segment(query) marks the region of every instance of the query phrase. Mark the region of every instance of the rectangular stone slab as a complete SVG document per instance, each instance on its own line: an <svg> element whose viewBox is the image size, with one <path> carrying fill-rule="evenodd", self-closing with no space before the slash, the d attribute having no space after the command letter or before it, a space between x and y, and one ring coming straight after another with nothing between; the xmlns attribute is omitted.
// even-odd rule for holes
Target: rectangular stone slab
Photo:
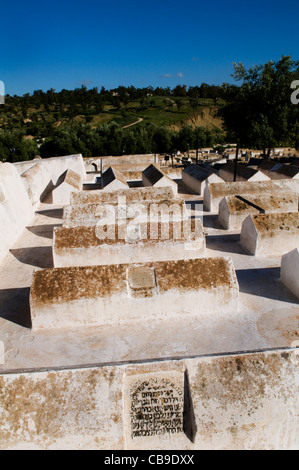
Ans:
<svg viewBox="0 0 299 470"><path fill-rule="evenodd" d="M218 258L202 258L190 260L168 261L138 264L123 264L104 266L61 268L39 270L34 273L30 296L31 319L33 330L48 328L66 328L97 325L119 325L126 323L144 322L145 328L147 323L168 319L187 319L191 315L196 316L235 315L237 311L238 285L231 258ZM141 279L138 284L138 269Z"/></svg>
<svg viewBox="0 0 299 470"><path fill-rule="evenodd" d="M71 195L71 205L84 204L101 204L106 203L113 204L117 204L120 196L125 196L128 203L135 201L141 202L147 200L154 201L166 199L174 199L174 193L170 186L166 187L146 187L125 189L110 191L95 190L75 192Z"/></svg>
<svg viewBox="0 0 299 470"><path fill-rule="evenodd" d="M66 228L60 227L54 229L53 246L53 261L55 267L80 266L104 265L134 262L142 262L197 258L205 255L206 242L202 224L200 219L155 222L151 223L126 220L117 224L106 224L99 226Z"/></svg>
<svg viewBox="0 0 299 470"><path fill-rule="evenodd" d="M176 440L178 446L187 441L184 431L184 427L185 423L188 418L184 412L185 395L184 392L184 368L174 368L163 371L156 370L152 371L150 367L141 374L138 373L138 369L129 371L129 373L124 375L123 395L124 397L124 434L126 442L126 448L133 449L142 447L147 448L148 445L160 447L162 441L166 443L168 439Z"/></svg>
<svg viewBox="0 0 299 470"><path fill-rule="evenodd" d="M240 241L241 245L245 251L252 255L263 256L280 256L299 246L299 214L298 213L273 213L253 215L248 216L243 222L242 227Z"/></svg>
<svg viewBox="0 0 299 470"><path fill-rule="evenodd" d="M65 208L63 214L63 226L66 227L90 226L97 225L103 217L114 217L115 220L126 217L131 219L138 216L139 220L141 216L148 219L158 211L163 214L172 214L174 213L177 218L184 219L188 218L188 212L184 200L180 198L162 199L158 201L132 201L124 196L120 196L117 203L106 202L101 204L91 204L71 205Z"/></svg>
<svg viewBox="0 0 299 470"><path fill-rule="evenodd" d="M271 194L245 195L239 196L227 196L223 198L219 205L218 221L223 228L234 230L241 230L242 223L248 215L254 214L265 213L294 212L298 212L298 197L296 193L286 192L282 194L274 192Z"/></svg>
<svg viewBox="0 0 299 470"><path fill-rule="evenodd" d="M224 182L216 173L212 171L212 167L206 168L208 167L201 167L195 164L189 164L182 172L182 180L185 186L189 188L192 191L199 195L203 196L205 184L209 183Z"/></svg>
<svg viewBox="0 0 299 470"><path fill-rule="evenodd" d="M299 196L299 180L280 180L278 181L262 181L240 182L213 183L207 184L204 190L204 210L212 212L218 212L220 201L226 196L231 196L248 194L254 194L252 195L271 193L282 194L286 191L296 192Z"/></svg>

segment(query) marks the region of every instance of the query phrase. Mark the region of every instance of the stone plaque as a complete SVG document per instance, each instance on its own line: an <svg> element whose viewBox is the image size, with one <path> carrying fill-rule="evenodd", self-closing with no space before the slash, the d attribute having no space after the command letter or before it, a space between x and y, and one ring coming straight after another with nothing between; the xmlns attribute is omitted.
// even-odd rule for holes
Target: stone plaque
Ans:
<svg viewBox="0 0 299 470"><path fill-rule="evenodd" d="M171 371L169 372L160 372L131 376L126 378L127 383L125 392L126 402L126 408L127 438L133 441L140 438L158 438L183 435L184 431L184 422L183 418L184 408L184 374L179 371Z"/></svg>
<svg viewBox="0 0 299 470"><path fill-rule="evenodd" d="M156 269L142 266L135 266L128 268L127 273L128 286L129 290L129 295L132 297L146 297L155 295L157 293L156 280L155 270Z"/></svg>

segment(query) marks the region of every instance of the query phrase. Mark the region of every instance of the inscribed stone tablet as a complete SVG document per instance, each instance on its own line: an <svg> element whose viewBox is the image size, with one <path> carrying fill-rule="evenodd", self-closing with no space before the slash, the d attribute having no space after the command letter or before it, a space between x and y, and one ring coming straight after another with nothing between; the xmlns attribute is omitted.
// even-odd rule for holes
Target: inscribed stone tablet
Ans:
<svg viewBox="0 0 299 470"><path fill-rule="evenodd" d="M134 289L152 288L155 287L155 272L154 268L150 268L141 266L140 267L136 266L138 267L130 267L128 270L128 279L130 287Z"/></svg>
<svg viewBox="0 0 299 470"><path fill-rule="evenodd" d="M128 268L127 273L127 277L129 292L130 297L140 297L151 296L157 293L155 269L147 267L141 266L136 266Z"/></svg>
<svg viewBox="0 0 299 470"><path fill-rule="evenodd" d="M174 371L164 372L165 371L136 375L126 377L125 396L125 414L126 436L128 440L133 442L144 439L160 439L164 437L179 436L184 434L184 422L183 418L184 406L184 374L179 371Z"/></svg>

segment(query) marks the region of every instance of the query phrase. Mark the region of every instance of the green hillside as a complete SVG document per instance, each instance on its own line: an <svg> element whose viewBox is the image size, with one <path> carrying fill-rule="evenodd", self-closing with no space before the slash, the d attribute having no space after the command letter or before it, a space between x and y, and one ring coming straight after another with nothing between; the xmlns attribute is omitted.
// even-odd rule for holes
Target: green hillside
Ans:
<svg viewBox="0 0 299 470"><path fill-rule="evenodd" d="M224 102L221 94L222 88L203 84L199 87L188 88L179 85L173 90L159 88L155 90L151 87L142 89L119 87L112 91L93 89L88 91L86 87L69 91L63 90L57 94L54 89L46 92L37 89L32 95L28 94L21 97L15 96L6 96L5 105L0 108L0 160L5 161L17 161L30 159L37 154L45 157L76 153L82 153L86 156L97 156L109 154L163 152L184 151L195 146L209 146L223 141L224 133L221 120L217 115L218 108Z"/></svg>
<svg viewBox="0 0 299 470"><path fill-rule="evenodd" d="M88 124L92 127L113 121L122 127L131 125L137 122L142 126L150 123L156 126L165 126L176 130L187 124L194 126L201 126L221 129L221 120L215 116L219 103L215 104L215 100L208 98L197 99L195 103L189 98L161 96L153 96L124 102L114 98L115 104L111 104L111 100L103 100L100 105L91 103L84 104L80 101L62 105L58 100L51 103L34 103L34 99L25 97L21 98L7 97L5 106L0 108L0 127L5 130L20 129L27 135L31 135L39 139L48 137L58 128L71 123L79 123Z"/></svg>

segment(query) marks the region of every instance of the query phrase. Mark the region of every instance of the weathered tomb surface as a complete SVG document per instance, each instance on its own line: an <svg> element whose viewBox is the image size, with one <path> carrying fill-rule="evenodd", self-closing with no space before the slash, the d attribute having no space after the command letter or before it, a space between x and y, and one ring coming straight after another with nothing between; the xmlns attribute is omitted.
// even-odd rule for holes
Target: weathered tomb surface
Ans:
<svg viewBox="0 0 299 470"><path fill-rule="evenodd" d="M93 167L93 172L96 166L98 172L101 168L103 172L110 167L112 167L119 171L123 172L123 170L132 170L132 165L135 170L144 170L149 164L153 163L157 160L157 156L153 154L138 154L136 155L107 156L95 157L85 157L84 160L85 167L89 169Z"/></svg>
<svg viewBox="0 0 299 470"><path fill-rule="evenodd" d="M204 188L207 183L212 183L223 182L223 179L216 174L216 173L212 171L212 166L211 169L194 164L189 164L182 172L182 180L185 185L191 190L197 194L203 196Z"/></svg>
<svg viewBox="0 0 299 470"><path fill-rule="evenodd" d="M101 177L101 184L102 188L104 191L108 191L122 189L129 189L129 186L126 179L122 173L118 170L112 167L108 167L104 172Z"/></svg>
<svg viewBox="0 0 299 470"><path fill-rule="evenodd" d="M71 205L94 204L103 204L107 203L112 204L117 204L120 197L126 197L127 203L139 201L139 202L148 201L152 201L172 199L174 198L174 193L171 187L152 187L130 188L130 190L122 189L110 191L93 190L87 191L82 191L77 193L73 193L71 197Z"/></svg>
<svg viewBox="0 0 299 470"><path fill-rule="evenodd" d="M166 318L173 319L203 316L208 317L218 315L227 317L234 316L237 310L239 293L238 284L232 262L230 258L218 257L220 258L205 258L137 264L127 264L47 269L34 272L30 295L31 322L33 330L66 328L97 325L118 325L139 322L155 322Z"/></svg>
<svg viewBox="0 0 299 470"><path fill-rule="evenodd" d="M165 174L163 172L157 165L151 163L142 173L142 182L145 187L149 186L158 187L168 187L170 186L173 190L176 195L178 191L177 183Z"/></svg>
<svg viewBox="0 0 299 470"><path fill-rule="evenodd" d="M71 194L76 191L82 191L83 184L82 183L82 179L81 175L77 173L72 170L68 169L61 175L52 191L52 200L53 204L60 204L65 205L70 203Z"/></svg>
<svg viewBox="0 0 299 470"><path fill-rule="evenodd" d="M299 248L296 248L282 256L281 264L280 279L283 284L299 299ZM297 246L299 247L299 242Z"/></svg>
<svg viewBox="0 0 299 470"><path fill-rule="evenodd" d="M142 170L123 170L122 173L124 177L128 183L134 181L142 181Z"/></svg>
<svg viewBox="0 0 299 470"><path fill-rule="evenodd" d="M248 216L244 221L242 225L240 241L242 247L251 255L274 256L282 256L299 245L299 214L298 213L273 213L253 215Z"/></svg>
<svg viewBox="0 0 299 470"><path fill-rule="evenodd" d="M132 198L123 195L118 197L117 201L94 204L71 205L64 208L63 217L63 226L68 228L73 227L87 227L96 225L99 223L105 223L105 220L110 220L110 223L116 223L121 219L150 220L157 217L157 213L161 217L168 217L179 219L188 219L188 211L185 202L182 198L173 198L169 199L136 201Z"/></svg>
<svg viewBox="0 0 299 470"><path fill-rule="evenodd" d="M164 220L154 219L148 221L123 218L116 221L112 219L103 219L96 225L89 227L59 227L54 229L53 246L53 261L55 267L105 265L124 263L128 263L132 261L139 262L185 259L194 258L205 255L205 236L201 219L172 219L167 216Z"/></svg>
<svg viewBox="0 0 299 470"><path fill-rule="evenodd" d="M207 184L204 191L203 207L205 211L214 212L219 212L219 205L222 199L227 196L264 194L283 193L286 191L296 192L299 196L299 180L280 180L278 181L262 181L240 182L214 183Z"/></svg>
<svg viewBox="0 0 299 470"><path fill-rule="evenodd" d="M133 364L128 363L102 364L70 368L56 368L17 372L0 373L0 449L83 449L126 450L131 449L192 450L255 450L298 450L297 412L298 408L298 355L295 349L289 348L282 350L183 358L161 361L150 361ZM144 401L158 400L156 412L162 418L152 421L152 407L155 403L148 404ZM137 427L155 435L150 436L137 436ZM174 414L168 415L171 406Z"/></svg>
<svg viewBox="0 0 299 470"><path fill-rule="evenodd" d="M280 212L298 212L298 197L297 193L285 192L282 194L278 194L275 192L271 194L246 195L238 196L227 196L223 198L219 205L218 221L223 228L234 230L240 230L243 222L247 216L252 214Z"/></svg>

